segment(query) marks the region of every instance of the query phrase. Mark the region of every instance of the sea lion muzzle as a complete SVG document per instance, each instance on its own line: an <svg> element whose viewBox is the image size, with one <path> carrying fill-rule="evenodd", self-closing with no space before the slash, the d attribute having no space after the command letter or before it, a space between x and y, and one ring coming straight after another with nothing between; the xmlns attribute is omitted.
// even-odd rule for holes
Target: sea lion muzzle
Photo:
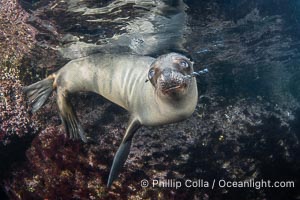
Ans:
<svg viewBox="0 0 300 200"><path fill-rule="evenodd" d="M165 95L180 93L184 93L191 81L191 77L189 76L193 71L193 63L186 57L179 54L169 54L169 56L164 55L151 64L151 68L148 72L148 79L152 84L157 91Z"/></svg>
<svg viewBox="0 0 300 200"><path fill-rule="evenodd" d="M190 81L190 78L180 72L176 71L175 70L170 68L164 69L161 71L157 69L153 68L151 69L150 69L148 74L148 78L152 84L156 89L160 91L164 94L168 94L171 92L182 92L188 85Z"/></svg>
<svg viewBox="0 0 300 200"><path fill-rule="evenodd" d="M171 92L182 92L187 86L190 79L186 78L186 76L179 72L171 70L167 69L169 70L164 70L158 80L157 89L161 91L165 94L167 94Z"/></svg>

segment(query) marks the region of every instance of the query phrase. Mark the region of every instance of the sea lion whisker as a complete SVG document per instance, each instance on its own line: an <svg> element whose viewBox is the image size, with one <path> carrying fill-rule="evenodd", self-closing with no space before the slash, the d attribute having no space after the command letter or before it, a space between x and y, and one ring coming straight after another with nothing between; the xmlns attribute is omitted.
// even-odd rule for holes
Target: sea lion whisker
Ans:
<svg viewBox="0 0 300 200"><path fill-rule="evenodd" d="M206 68L204 69L196 72L192 72L191 74L185 76L185 77L190 78L202 75L203 74L205 74L209 72L210 71Z"/></svg>

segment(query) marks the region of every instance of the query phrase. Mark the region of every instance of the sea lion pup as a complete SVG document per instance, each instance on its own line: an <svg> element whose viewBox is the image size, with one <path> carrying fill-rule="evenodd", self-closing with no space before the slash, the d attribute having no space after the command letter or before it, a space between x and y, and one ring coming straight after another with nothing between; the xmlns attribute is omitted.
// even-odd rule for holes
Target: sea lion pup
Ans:
<svg viewBox="0 0 300 200"><path fill-rule="evenodd" d="M156 59L148 56L126 55L105 55L97 54L71 61L55 73L45 79L24 88L26 94L32 107L32 112L36 112L44 103L53 90L57 89L57 102L61 118L67 133L72 138L81 138L84 142L88 141L79 122L75 112L68 98L68 94L81 91L91 91L99 94L129 111L131 115L124 137L118 150L114 158L107 184L109 188L113 182L117 177L120 170L127 158L130 151L131 144L134 134L141 125L150 126L154 126L167 124L182 121L191 115L195 109L197 102L197 86L195 78L189 75L193 72L193 63L186 57L176 53L171 53L160 56Z"/></svg>

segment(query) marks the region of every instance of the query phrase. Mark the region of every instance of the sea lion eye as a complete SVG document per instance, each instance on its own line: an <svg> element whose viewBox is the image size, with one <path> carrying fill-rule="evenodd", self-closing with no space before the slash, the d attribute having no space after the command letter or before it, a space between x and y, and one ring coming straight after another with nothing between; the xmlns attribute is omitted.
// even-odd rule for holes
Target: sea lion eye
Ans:
<svg viewBox="0 0 300 200"><path fill-rule="evenodd" d="M188 63L186 61L182 60L183 61L179 61L181 62L179 63L182 68L189 68L190 67Z"/></svg>
<svg viewBox="0 0 300 200"><path fill-rule="evenodd" d="M151 80L152 80L155 74L155 70L154 69L150 69L148 73L148 79Z"/></svg>

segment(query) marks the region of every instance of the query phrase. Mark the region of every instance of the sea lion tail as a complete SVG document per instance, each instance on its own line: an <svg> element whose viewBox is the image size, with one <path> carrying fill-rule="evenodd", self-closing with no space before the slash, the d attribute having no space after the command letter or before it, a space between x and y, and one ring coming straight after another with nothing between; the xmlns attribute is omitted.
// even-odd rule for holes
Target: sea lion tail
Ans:
<svg viewBox="0 0 300 200"><path fill-rule="evenodd" d="M53 91L53 87L54 77L52 76L47 77L47 78L28 86L24 87L23 90L27 97L28 97L29 103L32 107L31 112L33 113L40 109L44 104L52 92Z"/></svg>
<svg viewBox="0 0 300 200"><path fill-rule="evenodd" d="M114 158L112 166L110 172L107 184L107 187L110 187L115 179L117 178L120 171L125 162L126 161L130 151L132 140L134 134L140 126L140 122L138 120L134 119L132 120L131 120L127 129L125 135L121 144L117 151L117 152Z"/></svg>

